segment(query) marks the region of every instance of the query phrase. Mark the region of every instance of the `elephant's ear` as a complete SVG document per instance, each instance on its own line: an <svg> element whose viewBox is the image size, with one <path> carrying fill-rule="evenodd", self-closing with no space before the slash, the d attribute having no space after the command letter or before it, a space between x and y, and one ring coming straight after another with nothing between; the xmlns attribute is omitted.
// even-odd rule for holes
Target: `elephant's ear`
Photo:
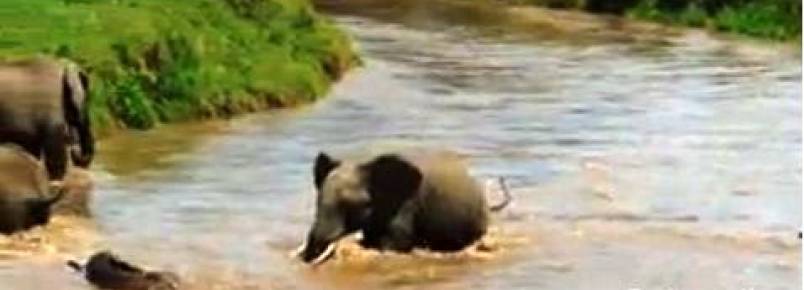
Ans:
<svg viewBox="0 0 804 290"><path fill-rule="evenodd" d="M89 90L89 79L87 75L83 70L79 70L78 73L79 80L83 90L85 94L88 94Z"/></svg>
<svg viewBox="0 0 804 290"><path fill-rule="evenodd" d="M412 196L417 190L422 182L423 176L419 169L409 162L397 155L389 154L379 156L367 164L363 165L363 169L367 177L369 193L374 201L387 201L387 202L404 200Z"/></svg>
<svg viewBox="0 0 804 290"><path fill-rule="evenodd" d="M324 152L320 152L316 158L314 169L314 180L316 188L320 190L322 188L324 181L330 172L335 168L340 165L340 161L334 159Z"/></svg>
<svg viewBox="0 0 804 290"><path fill-rule="evenodd" d="M63 98L64 106L67 111L67 118L72 119L73 123L77 123L81 118L81 112L85 112L84 104L87 103L89 81L87 76L75 63L69 62L64 67L62 80L63 84Z"/></svg>

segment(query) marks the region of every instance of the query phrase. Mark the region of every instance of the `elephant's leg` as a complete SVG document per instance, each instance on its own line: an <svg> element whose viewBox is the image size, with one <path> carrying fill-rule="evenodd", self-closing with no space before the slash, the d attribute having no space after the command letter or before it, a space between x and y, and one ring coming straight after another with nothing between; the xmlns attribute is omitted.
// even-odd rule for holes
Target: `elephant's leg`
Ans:
<svg viewBox="0 0 804 290"><path fill-rule="evenodd" d="M380 248L401 252L410 252L415 247L414 212L410 209L405 208L412 206L409 204L400 209L397 215L391 220L385 233L380 240Z"/></svg>
<svg viewBox="0 0 804 290"><path fill-rule="evenodd" d="M32 156L34 156L38 161L41 157L42 153L42 147L41 145L33 144L37 142L29 142L23 145L22 144L22 148Z"/></svg>
<svg viewBox="0 0 804 290"><path fill-rule="evenodd" d="M64 176L66 172L67 162L66 142L65 133L63 126L48 126L45 131L43 143L44 159L45 166L47 170L49 180L61 180Z"/></svg>
<svg viewBox="0 0 804 290"><path fill-rule="evenodd" d="M22 129L17 131L13 131L5 135L0 136L0 143L8 143L15 144L19 146L32 156L38 160L41 159L42 151L42 134L38 131L34 129Z"/></svg>

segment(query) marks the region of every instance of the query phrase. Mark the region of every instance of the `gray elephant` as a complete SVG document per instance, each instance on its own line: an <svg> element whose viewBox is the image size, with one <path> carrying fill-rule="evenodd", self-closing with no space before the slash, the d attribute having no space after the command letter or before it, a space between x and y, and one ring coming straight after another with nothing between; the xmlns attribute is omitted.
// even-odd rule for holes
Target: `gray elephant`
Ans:
<svg viewBox="0 0 804 290"><path fill-rule="evenodd" d="M44 160L50 180L60 180L64 175L68 166L68 150L75 165L85 168L89 166L94 156L94 139L91 128L87 105L89 85L87 76L73 62L44 58L21 61L0 63L0 142L9 142L17 144L26 149L31 155ZM75 142L79 146L71 146Z"/></svg>
<svg viewBox="0 0 804 290"><path fill-rule="evenodd" d="M511 200L509 195L502 204L489 208L483 191L474 178L469 175L467 167L457 154L445 151L416 150L408 152L376 155L367 161L338 161L323 153L319 153L314 164L314 179L317 190L317 199L315 219L304 244L297 253L305 263L317 264L326 260L330 254L334 243L350 233L361 232L363 237L361 243L362 247L403 252L408 252L415 248L421 248L437 251L459 251L481 238L487 230L490 210L499 211Z"/></svg>
<svg viewBox="0 0 804 290"><path fill-rule="evenodd" d="M51 210L54 204L64 196L64 191L59 188L52 190L49 186L44 169L37 160L22 148L14 144L0 144L0 233L8 235L20 231L26 230L36 226L48 224L51 214ZM50 194L50 191L57 191L57 194Z"/></svg>

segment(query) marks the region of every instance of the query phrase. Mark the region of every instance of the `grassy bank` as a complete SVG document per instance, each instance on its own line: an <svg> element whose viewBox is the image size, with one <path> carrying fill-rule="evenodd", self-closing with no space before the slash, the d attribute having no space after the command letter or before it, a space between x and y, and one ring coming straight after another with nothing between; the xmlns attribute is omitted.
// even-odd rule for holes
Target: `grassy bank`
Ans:
<svg viewBox="0 0 804 290"><path fill-rule="evenodd" d="M355 59L348 38L332 24L314 12L307 0L2 0L0 4L0 58L16 58L39 54L57 55L75 60L91 73L92 100L90 106L94 124L101 130L118 127L148 128L160 123L219 116L277 106L310 101L325 93L330 83L352 64Z"/></svg>
<svg viewBox="0 0 804 290"><path fill-rule="evenodd" d="M519 4L530 4L558 8L578 9L598 13L607 13L671 24L678 24L696 27L704 27L716 30L742 34L757 37L778 40L801 40L801 16L802 2L798 0L625 0L621 1L599 0L510 0L504 2L511 2Z"/></svg>

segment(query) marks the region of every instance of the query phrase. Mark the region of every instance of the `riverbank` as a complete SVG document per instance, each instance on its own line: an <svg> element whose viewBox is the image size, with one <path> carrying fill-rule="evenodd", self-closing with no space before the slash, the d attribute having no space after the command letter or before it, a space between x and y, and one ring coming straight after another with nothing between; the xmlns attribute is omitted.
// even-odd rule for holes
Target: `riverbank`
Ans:
<svg viewBox="0 0 804 290"><path fill-rule="evenodd" d="M0 55L4 58L14 58L45 54L73 59L90 72L92 93L90 107L95 129L101 134L117 128L145 129L164 123L218 117L273 107L309 102L325 94L331 83L357 61L350 40L328 20L316 13L307 0L176 0L104 1L82 0L46 1L10 0L0 2Z"/></svg>
<svg viewBox="0 0 804 290"><path fill-rule="evenodd" d="M526 4L553 8L582 10L587 12L613 14L641 20L648 20L667 24L706 28L713 30L775 40L790 41L801 41L801 1L791 0L744 0L734 1L712 0L676 0L672 1L642 0L613 1L601 0L494 0L507 4Z"/></svg>

